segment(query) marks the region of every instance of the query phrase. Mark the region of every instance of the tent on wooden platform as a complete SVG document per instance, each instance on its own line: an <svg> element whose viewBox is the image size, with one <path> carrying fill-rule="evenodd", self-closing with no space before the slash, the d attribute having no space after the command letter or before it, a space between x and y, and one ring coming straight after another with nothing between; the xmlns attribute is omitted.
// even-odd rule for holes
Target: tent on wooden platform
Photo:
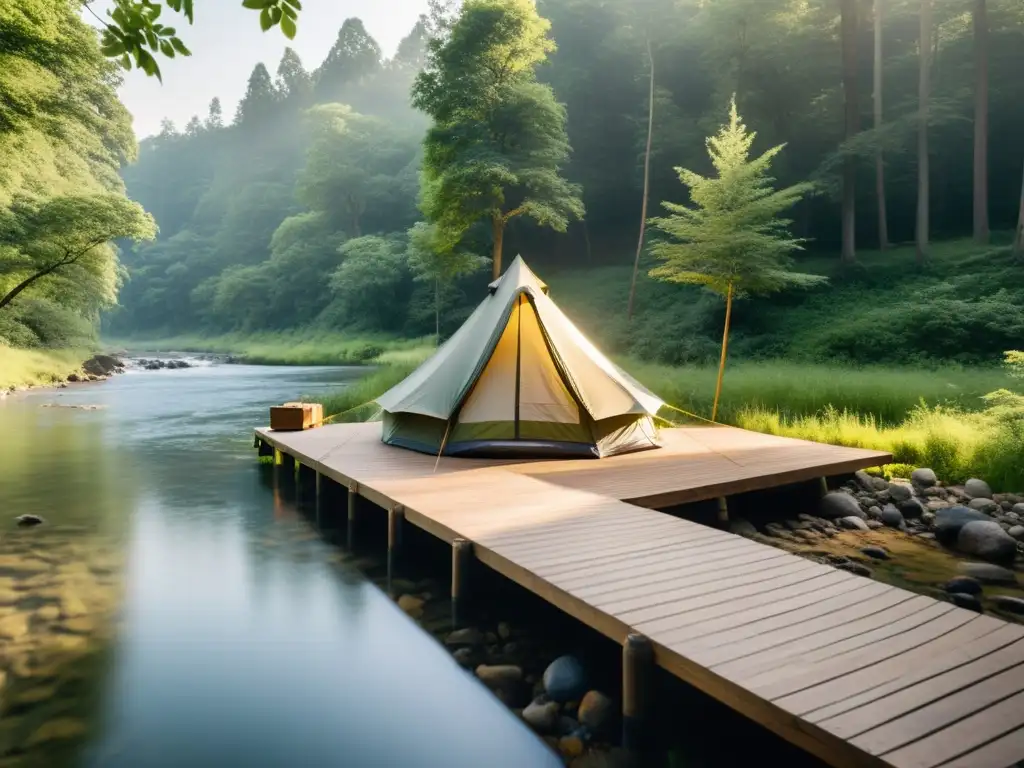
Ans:
<svg viewBox="0 0 1024 768"><path fill-rule="evenodd" d="M518 256L501 278L490 285L489 294L456 333L407 378L376 400L383 410L383 442L430 454L465 457L596 458L659 447L653 418L663 402L600 353L549 298L547 288Z"/></svg>

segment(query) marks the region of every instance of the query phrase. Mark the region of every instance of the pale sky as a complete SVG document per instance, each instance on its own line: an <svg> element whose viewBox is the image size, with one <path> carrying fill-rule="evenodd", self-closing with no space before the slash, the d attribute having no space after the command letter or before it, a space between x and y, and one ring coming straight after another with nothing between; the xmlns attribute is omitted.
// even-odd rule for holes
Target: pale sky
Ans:
<svg viewBox="0 0 1024 768"><path fill-rule="evenodd" d="M134 116L134 129L140 139L158 132L161 119L168 116L180 130L193 114L205 117L210 99L220 96L225 122L231 122L238 101L244 94L249 74L256 63L262 61L273 76L284 49L288 44L296 50L308 71L318 66L331 47L344 20L350 17L359 17L388 57L393 54L400 40L411 30L420 14L427 12L427 0L303 0L295 40L288 41L277 26L264 34L260 29L258 12L241 7L241 0L194 0L195 25L189 26L184 18L165 7L160 22L176 28L178 35L192 52L192 57L169 59L158 57L164 84L136 70L124 73L125 82L120 91L120 97ZM107 1L97 0L91 5L100 17L106 18ZM84 19L98 27L97 20L85 12Z"/></svg>

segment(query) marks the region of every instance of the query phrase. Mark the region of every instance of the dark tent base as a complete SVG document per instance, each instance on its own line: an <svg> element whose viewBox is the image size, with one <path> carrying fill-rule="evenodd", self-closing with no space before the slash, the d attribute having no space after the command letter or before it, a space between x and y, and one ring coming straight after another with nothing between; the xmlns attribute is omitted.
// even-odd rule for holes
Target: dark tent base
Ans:
<svg viewBox="0 0 1024 768"><path fill-rule="evenodd" d="M442 455L452 457L498 459L596 459L601 457L597 447L591 444L551 441L525 440L480 440L455 442L445 445ZM384 441L392 445L436 456L438 453L437 449L427 444L399 437Z"/></svg>

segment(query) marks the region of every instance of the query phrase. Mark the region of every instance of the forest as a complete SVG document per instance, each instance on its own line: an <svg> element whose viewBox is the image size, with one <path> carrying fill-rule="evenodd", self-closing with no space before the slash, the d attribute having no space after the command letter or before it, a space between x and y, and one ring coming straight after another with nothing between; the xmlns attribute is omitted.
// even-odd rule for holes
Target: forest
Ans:
<svg viewBox="0 0 1024 768"><path fill-rule="evenodd" d="M713 291L656 279L659 243L672 235L646 222L691 195L679 169L712 170L705 142L727 119L733 97L757 155L774 148L768 173L776 187L803 186L784 211L799 272L825 277L767 297L738 293L731 349L738 356L819 360L996 362L1024 333L1024 296L1011 243L1021 214L1024 108L1024 7L1012 0L546 0L476 0L461 11L455 3L434 2L389 58L356 18L346 20L324 62L304 64L290 48L276 65L255 64L243 99L229 116L218 99L182 127L169 122L136 148L128 114L116 99L118 73L68 0L36 0L2 10L3 56L0 173L0 336L10 345L55 347L89 343L99 328L116 337L245 334L299 329L404 337L446 336L473 308L498 259L520 254L551 282L561 302L610 349L673 364L717 357L725 307ZM471 7L493 26L458 24ZM455 109L480 113L474 120L451 121ZM490 66L508 52L508 73Z"/></svg>

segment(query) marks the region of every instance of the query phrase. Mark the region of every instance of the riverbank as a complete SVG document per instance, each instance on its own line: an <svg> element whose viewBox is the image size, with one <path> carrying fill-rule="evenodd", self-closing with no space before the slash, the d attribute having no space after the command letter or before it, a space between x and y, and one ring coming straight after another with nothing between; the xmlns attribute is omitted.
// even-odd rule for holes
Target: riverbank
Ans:
<svg viewBox="0 0 1024 768"><path fill-rule="evenodd" d="M51 350L14 348L0 344L0 397L8 392L40 387L59 385L73 376L87 376L83 370L84 362L90 358L91 351L86 349L59 349Z"/></svg>
<svg viewBox="0 0 1024 768"><path fill-rule="evenodd" d="M350 334L320 331L296 330L287 332L253 334L185 335L162 338L141 338L105 339L106 345L134 352L160 353L166 352L211 353L228 356L229 362L263 365L329 366L400 362L409 359L423 359L433 347L433 338L407 339L378 335L356 336Z"/></svg>

